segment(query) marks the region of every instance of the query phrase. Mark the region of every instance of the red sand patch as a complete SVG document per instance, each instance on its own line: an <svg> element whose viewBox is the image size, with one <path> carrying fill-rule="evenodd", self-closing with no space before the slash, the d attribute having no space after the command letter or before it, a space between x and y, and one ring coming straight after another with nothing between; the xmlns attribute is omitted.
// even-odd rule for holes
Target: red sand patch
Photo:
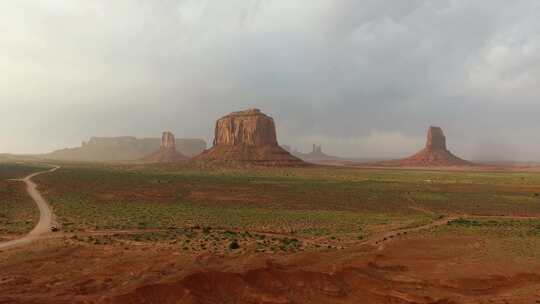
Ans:
<svg viewBox="0 0 540 304"><path fill-rule="evenodd" d="M522 303L534 303L540 297L540 261L524 263L511 258L490 256L482 241L472 237L412 238L390 242L380 251L368 247L326 252L304 252L296 254L254 254L221 256L203 255L195 257L184 256L176 248L151 245L126 250L120 246L51 247L20 254L15 252L0 254L0 303L218 303L434 303Z"/></svg>

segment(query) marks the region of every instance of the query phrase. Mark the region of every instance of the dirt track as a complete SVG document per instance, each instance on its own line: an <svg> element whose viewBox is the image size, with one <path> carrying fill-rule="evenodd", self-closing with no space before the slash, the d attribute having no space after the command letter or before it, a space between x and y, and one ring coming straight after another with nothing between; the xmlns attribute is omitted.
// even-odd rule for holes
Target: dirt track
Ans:
<svg viewBox="0 0 540 304"><path fill-rule="evenodd" d="M54 166L52 169L45 171L34 173L20 180L26 184L28 193L39 208L40 216L39 221L32 231L25 236L21 238L2 243L0 243L0 250L22 246L30 243L51 232L51 227L53 223L54 215L49 205L37 189L37 185L32 180L33 177L44 174L53 172L59 169L59 166Z"/></svg>
<svg viewBox="0 0 540 304"><path fill-rule="evenodd" d="M450 216L432 222L428 224L421 226L411 228L403 229L392 231L384 232L378 235L376 235L371 238L364 243L368 245L379 246L379 250L381 249L382 243L402 235L431 229L441 226L447 225L449 223L459 218L459 216Z"/></svg>

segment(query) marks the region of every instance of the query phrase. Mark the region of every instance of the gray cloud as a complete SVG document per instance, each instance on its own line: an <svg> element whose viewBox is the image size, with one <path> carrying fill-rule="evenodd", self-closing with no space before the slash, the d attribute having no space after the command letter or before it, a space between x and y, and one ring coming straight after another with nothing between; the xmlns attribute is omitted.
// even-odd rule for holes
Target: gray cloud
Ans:
<svg viewBox="0 0 540 304"><path fill-rule="evenodd" d="M490 152L495 144L504 148L512 159L540 160L540 142L534 138L540 127L539 79L540 75L540 4L533 0L453 0L435 1L315 0L311 1L275 0L252 0L210 1L188 0L144 1L20 0L0 3L4 17L0 19L0 69L0 110L5 128L0 128L0 151L39 152L76 144L91 135L121 135L154 136L164 129L172 129L178 136L211 138L215 119L229 112L247 107L259 107L277 119L281 142L305 149L317 140L331 153L360 157L397 157L415 150L422 143L426 127L433 124L444 127L454 151L468 158L501 157Z"/></svg>

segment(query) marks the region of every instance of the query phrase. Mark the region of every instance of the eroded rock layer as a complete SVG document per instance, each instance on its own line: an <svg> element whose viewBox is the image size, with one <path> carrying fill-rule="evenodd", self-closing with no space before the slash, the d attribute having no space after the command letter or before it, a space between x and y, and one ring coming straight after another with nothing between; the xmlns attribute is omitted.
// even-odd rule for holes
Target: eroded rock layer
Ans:
<svg viewBox="0 0 540 304"><path fill-rule="evenodd" d="M250 109L245 111L234 112L218 120L216 124L214 146L225 145L242 145L251 146L278 145L274 121L272 118L262 113L257 109Z"/></svg>
<svg viewBox="0 0 540 304"><path fill-rule="evenodd" d="M232 162L249 163L261 165L275 166L292 165L302 165L303 162L289 153L278 145L274 120L257 109L251 109L244 111L234 112L218 120L216 124L214 144L212 148L195 157L195 161L218 162Z"/></svg>
<svg viewBox="0 0 540 304"><path fill-rule="evenodd" d="M174 136L171 132L165 131L167 132L163 132L162 139L160 147L160 149L165 150L176 150L176 141Z"/></svg>
<svg viewBox="0 0 540 304"><path fill-rule="evenodd" d="M428 130L426 149L433 150L447 150L446 143L446 138L443 131L440 127L430 127Z"/></svg>

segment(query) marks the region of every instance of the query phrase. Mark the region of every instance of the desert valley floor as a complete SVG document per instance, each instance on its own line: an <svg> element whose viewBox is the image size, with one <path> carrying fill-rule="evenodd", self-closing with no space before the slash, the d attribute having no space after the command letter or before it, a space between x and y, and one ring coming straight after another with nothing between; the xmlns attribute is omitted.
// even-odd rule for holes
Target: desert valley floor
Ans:
<svg viewBox="0 0 540 304"><path fill-rule="evenodd" d="M224 168L189 165L163 165L58 163L60 170L37 176L33 179L54 211L57 232L50 232L29 245L0 251L0 303L328 303L540 303L540 173L535 169L487 168L462 168L447 170L312 166L293 168ZM28 164L0 163L0 242L16 239L28 233L38 221L39 213L21 182L11 180L50 168L48 164Z"/></svg>

